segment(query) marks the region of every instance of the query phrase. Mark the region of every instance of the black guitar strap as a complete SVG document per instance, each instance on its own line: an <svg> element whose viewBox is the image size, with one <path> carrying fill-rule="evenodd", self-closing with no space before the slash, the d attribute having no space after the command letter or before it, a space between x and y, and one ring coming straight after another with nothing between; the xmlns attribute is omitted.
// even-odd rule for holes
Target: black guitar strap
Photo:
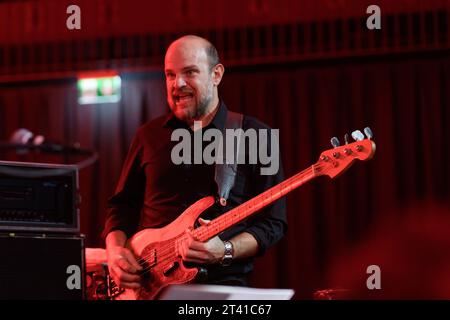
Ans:
<svg viewBox="0 0 450 320"><path fill-rule="evenodd" d="M234 150L233 155L227 155L233 157L227 161L226 146L226 129L242 129L243 115L239 113L228 111L225 125L222 130L223 156L223 164L216 163L215 170L215 179L218 189L219 200L221 205L225 207L231 189L234 185L237 171L237 161L239 158L239 154L241 139L241 135L239 134L234 141Z"/></svg>

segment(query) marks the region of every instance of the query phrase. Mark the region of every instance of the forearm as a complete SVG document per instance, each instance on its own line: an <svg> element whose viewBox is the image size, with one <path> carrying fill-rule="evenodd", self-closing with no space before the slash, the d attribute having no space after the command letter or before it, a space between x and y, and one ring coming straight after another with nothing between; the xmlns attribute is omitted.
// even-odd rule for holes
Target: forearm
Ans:
<svg viewBox="0 0 450 320"><path fill-rule="evenodd" d="M126 243L127 239L126 235L123 231L119 230L116 230L109 232L106 238L106 247L107 249L111 247L118 247L116 246L124 247Z"/></svg>
<svg viewBox="0 0 450 320"><path fill-rule="evenodd" d="M248 258L252 257L256 255L259 249L258 244L254 236L246 232L242 232L228 241L232 241L234 252L233 259L236 260Z"/></svg>

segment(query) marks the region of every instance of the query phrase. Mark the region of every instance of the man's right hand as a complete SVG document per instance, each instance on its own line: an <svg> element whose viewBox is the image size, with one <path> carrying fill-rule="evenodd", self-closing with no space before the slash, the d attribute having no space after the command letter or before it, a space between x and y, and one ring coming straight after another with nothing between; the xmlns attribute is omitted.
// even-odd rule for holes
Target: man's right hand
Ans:
<svg viewBox="0 0 450 320"><path fill-rule="evenodd" d="M107 252L108 264L110 274L117 285L123 288L128 288L135 289L141 287L139 273L143 268L139 265L131 251L127 248L119 246L112 246L107 248Z"/></svg>
<svg viewBox="0 0 450 320"><path fill-rule="evenodd" d="M142 271L142 267L138 263L132 252L127 248L124 247L127 239L125 233L119 230L116 230L109 233L106 238L106 248L109 270L110 274L117 285L123 288L131 288L135 289L140 287L140 279L139 272Z"/></svg>

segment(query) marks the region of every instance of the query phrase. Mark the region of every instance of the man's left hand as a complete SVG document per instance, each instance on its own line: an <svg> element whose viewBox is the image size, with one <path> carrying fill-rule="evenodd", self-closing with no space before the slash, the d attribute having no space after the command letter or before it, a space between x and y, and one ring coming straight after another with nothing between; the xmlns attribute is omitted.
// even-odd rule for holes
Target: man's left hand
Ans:
<svg viewBox="0 0 450 320"><path fill-rule="evenodd" d="M223 241L217 236L216 236L205 242L197 241L192 235L191 231L187 231L188 239L183 244L180 249L181 255L184 261L196 263L201 264L213 264L218 263L222 260L224 256L225 248ZM203 226L208 225L211 221L199 218L199 223Z"/></svg>

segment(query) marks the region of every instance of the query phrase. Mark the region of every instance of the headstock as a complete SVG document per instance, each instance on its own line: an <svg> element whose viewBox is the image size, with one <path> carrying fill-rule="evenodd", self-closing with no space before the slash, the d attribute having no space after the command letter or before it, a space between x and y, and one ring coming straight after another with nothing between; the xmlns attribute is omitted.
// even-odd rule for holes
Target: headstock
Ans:
<svg viewBox="0 0 450 320"><path fill-rule="evenodd" d="M357 160L365 161L371 159L375 153L376 147L375 143L371 140L373 137L372 131L368 127L363 130L367 137L366 140L362 133L358 130L352 133L352 138L357 141L348 144L348 137L346 133L345 140L346 144L341 147L339 141L335 136L330 140L334 148L324 151L319 158L319 159L313 167L316 175L327 175L331 178L334 178L346 170Z"/></svg>

